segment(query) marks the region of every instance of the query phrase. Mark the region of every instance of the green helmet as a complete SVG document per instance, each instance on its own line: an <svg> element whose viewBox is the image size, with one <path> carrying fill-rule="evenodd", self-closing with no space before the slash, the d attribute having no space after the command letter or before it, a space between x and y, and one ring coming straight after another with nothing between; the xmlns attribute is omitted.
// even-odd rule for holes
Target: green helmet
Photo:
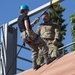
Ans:
<svg viewBox="0 0 75 75"><path fill-rule="evenodd" d="M26 5L21 5L20 8L20 10L28 10L29 12L29 7Z"/></svg>

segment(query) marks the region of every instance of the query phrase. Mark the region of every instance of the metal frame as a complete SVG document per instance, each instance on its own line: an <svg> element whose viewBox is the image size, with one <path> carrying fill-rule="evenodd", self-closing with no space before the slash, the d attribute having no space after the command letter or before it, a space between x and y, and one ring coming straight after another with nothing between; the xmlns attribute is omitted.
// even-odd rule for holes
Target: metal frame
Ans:
<svg viewBox="0 0 75 75"><path fill-rule="evenodd" d="M2 34L0 43L1 49L1 61L2 71L2 75L6 75L6 50L4 44L4 39L2 33L3 35L3 25L1 28L1 36Z"/></svg>
<svg viewBox="0 0 75 75"><path fill-rule="evenodd" d="M46 9L51 5L51 2L49 2L45 4L29 12L28 14L30 17ZM15 18L15 19L7 23L9 27L10 26L14 26L12 25L17 24L17 19L19 18ZM58 3L63 1L65 0L53 0L52 3L53 4ZM2 26L2 25L1 24L1 26Z"/></svg>

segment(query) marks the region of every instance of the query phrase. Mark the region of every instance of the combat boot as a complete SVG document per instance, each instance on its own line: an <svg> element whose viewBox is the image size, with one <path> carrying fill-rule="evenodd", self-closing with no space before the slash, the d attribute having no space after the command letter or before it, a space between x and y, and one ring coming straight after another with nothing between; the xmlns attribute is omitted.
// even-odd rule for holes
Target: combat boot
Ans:
<svg viewBox="0 0 75 75"><path fill-rule="evenodd" d="M55 60L57 57L53 57L51 58L52 57L48 58L48 60L47 64L48 64Z"/></svg>
<svg viewBox="0 0 75 75"><path fill-rule="evenodd" d="M33 63L33 69L36 70L40 68L42 66L38 65L37 64L35 59L32 63Z"/></svg>
<svg viewBox="0 0 75 75"><path fill-rule="evenodd" d="M37 60L37 64L41 66L43 66L45 64L44 61L44 57L43 56L39 56Z"/></svg>
<svg viewBox="0 0 75 75"><path fill-rule="evenodd" d="M44 58L46 62L47 65L49 62L48 58L48 54L46 54L45 53Z"/></svg>

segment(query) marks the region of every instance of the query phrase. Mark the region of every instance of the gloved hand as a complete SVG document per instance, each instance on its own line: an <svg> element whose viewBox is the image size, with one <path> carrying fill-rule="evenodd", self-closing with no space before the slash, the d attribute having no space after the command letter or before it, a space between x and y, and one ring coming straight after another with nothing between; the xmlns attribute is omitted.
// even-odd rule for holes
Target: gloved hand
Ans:
<svg viewBox="0 0 75 75"><path fill-rule="evenodd" d="M32 28L40 19L39 17L35 19L31 24Z"/></svg>
<svg viewBox="0 0 75 75"><path fill-rule="evenodd" d="M33 22L35 25L40 19L40 18L36 18Z"/></svg>

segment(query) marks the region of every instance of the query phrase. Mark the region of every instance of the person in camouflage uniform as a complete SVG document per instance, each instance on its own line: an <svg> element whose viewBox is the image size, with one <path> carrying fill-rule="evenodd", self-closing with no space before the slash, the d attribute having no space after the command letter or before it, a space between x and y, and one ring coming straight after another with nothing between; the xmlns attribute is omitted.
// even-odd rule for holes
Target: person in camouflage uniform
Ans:
<svg viewBox="0 0 75 75"><path fill-rule="evenodd" d="M60 30L58 25L55 24L57 23L51 22L51 21L49 16L47 12L45 12L42 14L42 18L44 22L45 23L42 23L38 26L36 30L36 33L39 37L41 35L42 38L47 44L49 52L48 53L50 59L48 60L51 62L57 58L57 53L58 45L57 44L59 40ZM39 61L39 64L43 63L42 51L39 51L39 57L37 61L38 63Z"/></svg>
<svg viewBox="0 0 75 75"><path fill-rule="evenodd" d="M21 14L18 18L18 25L21 33L21 37L25 43L29 45L31 47L32 55L32 59L33 69L35 69L35 70L39 68L41 66L39 65L38 65L36 61L38 57L38 52L40 48L43 52L43 55L46 60L46 63L48 63L48 47L47 47L45 42L35 33L32 29L33 24L35 24L37 20L36 18L35 22L34 20L31 26L30 22L28 14L27 16L29 9L30 8L26 5L21 5L20 8L20 14Z"/></svg>

